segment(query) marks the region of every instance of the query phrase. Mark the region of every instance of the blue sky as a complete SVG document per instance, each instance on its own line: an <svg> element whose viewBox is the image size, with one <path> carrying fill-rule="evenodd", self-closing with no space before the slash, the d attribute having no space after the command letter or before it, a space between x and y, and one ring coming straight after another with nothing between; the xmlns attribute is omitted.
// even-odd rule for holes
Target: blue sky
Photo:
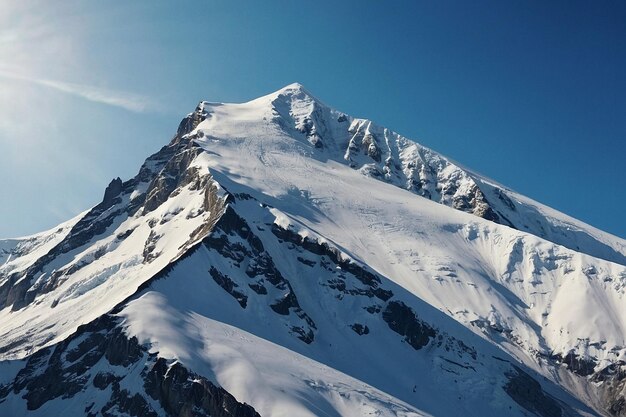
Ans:
<svg viewBox="0 0 626 417"><path fill-rule="evenodd" d="M125 179L135 175L143 159L169 141L180 119L201 100L238 102L261 96L297 80L324 102L351 115L372 119L526 195L616 235L626 238L626 2L382 1L155 1L117 2L73 1L62 2L7 0L0 9L0 233L0 237L24 235L50 228L99 202L109 181L118 175Z"/></svg>

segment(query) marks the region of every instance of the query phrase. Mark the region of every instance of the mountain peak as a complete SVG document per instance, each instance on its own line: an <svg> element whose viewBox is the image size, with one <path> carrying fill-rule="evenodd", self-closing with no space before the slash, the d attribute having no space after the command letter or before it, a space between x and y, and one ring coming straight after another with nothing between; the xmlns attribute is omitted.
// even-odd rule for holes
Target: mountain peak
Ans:
<svg viewBox="0 0 626 417"><path fill-rule="evenodd" d="M191 410L203 415L274 417L281 415L366 415L377 409L381 416L422 415L515 416L624 415L626 323L621 319L626 308L626 242L601 233L451 163L445 157L368 120L355 118L322 104L296 82L256 100L235 104L203 101L183 119L172 142L147 158L134 179L115 179L108 185L102 202L75 219L48 232L16 241L0 241L0 415L151 415L168 416Z"/></svg>
<svg viewBox="0 0 626 417"><path fill-rule="evenodd" d="M253 101L265 99L269 99L273 104L278 99L287 97L291 100L288 101L303 101L312 103L315 102L320 103L319 99L318 99L307 89L301 84L297 82L294 82L267 95Z"/></svg>
<svg viewBox="0 0 626 417"><path fill-rule="evenodd" d="M310 95L309 91L300 83L299 82L296 82L289 84L282 88L276 91L275 94L293 94L304 93L308 95Z"/></svg>

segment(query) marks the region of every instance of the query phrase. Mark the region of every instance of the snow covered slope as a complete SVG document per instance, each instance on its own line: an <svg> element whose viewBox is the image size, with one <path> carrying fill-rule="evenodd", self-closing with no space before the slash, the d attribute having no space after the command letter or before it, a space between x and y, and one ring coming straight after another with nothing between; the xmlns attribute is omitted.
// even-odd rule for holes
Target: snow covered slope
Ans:
<svg viewBox="0 0 626 417"><path fill-rule="evenodd" d="M388 129L378 126L369 120L353 118L331 109L316 99L298 83L286 87L278 93L258 100L273 100L274 115L279 116L279 123L294 136L304 137L319 150L317 155L348 164L366 175L388 182L451 207L534 234L563 246L595 256L622 264L626 263L626 242L538 203L464 168L445 157Z"/></svg>
<svg viewBox="0 0 626 417"><path fill-rule="evenodd" d="M328 108L297 84L244 104L202 103L182 121L171 143L146 160L135 179L112 181L99 205L59 228L29 240L0 241L0 359L0 415L50 415L61 411L94 415L323 415L339 416L496 415L626 415L624 395L626 343L626 243L498 185L389 130Z"/></svg>
<svg viewBox="0 0 626 417"><path fill-rule="evenodd" d="M33 235L14 239L6 239L0 240L0 268L4 274L25 269L45 254L67 236L72 227L80 220L85 213L82 213L75 218L58 226L51 230Z"/></svg>

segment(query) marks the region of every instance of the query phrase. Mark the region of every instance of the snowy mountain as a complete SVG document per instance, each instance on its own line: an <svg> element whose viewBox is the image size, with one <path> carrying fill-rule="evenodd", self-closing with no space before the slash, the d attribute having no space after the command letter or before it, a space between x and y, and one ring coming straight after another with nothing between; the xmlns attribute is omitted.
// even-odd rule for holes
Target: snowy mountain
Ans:
<svg viewBox="0 0 626 417"><path fill-rule="evenodd" d="M626 415L626 242L515 193L394 132L329 108L296 83L266 96L243 104L201 102L181 123L171 142L146 160L136 177L126 181L117 178L108 185L100 204L52 230L28 238L0 240L0 416L88 415L93 416L503 416Z"/></svg>

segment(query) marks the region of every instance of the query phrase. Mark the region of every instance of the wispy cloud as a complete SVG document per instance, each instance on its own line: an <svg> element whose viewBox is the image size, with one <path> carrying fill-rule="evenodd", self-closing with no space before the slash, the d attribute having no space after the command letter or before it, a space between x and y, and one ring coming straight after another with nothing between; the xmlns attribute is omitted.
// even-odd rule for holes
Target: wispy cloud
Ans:
<svg viewBox="0 0 626 417"><path fill-rule="evenodd" d="M0 77L15 80L27 82L53 89L58 91L85 99L92 102L104 104L124 109L133 112L139 113L158 112L159 108L156 101L144 96L117 90L105 89L88 85L65 82L60 81L21 75L7 70L0 69Z"/></svg>

